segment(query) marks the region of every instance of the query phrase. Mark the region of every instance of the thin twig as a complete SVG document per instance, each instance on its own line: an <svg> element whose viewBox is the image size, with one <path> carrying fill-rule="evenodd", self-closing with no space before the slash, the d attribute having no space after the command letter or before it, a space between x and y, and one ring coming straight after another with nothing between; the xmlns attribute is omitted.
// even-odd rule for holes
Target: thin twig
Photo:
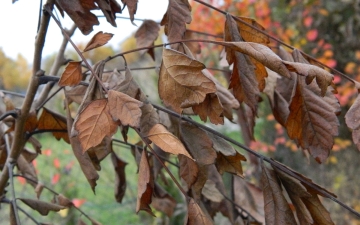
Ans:
<svg viewBox="0 0 360 225"><path fill-rule="evenodd" d="M116 16L117 19L130 19L130 17ZM144 21L147 19L144 19L134 18L134 21ZM97 17L106 17L103 15L97 15Z"/></svg>
<svg viewBox="0 0 360 225"><path fill-rule="evenodd" d="M344 203L340 201L333 195L328 192L324 191L323 189L319 189L314 183L310 182L287 168L279 163L270 158L266 157L244 145L218 132L202 124L196 122L189 118L181 116L177 113L170 110L162 107L152 103L153 107L177 118L179 118L192 124L217 136L222 138L231 143L241 148L249 153L254 155L264 161L265 161L274 166L283 172L289 175L311 187L323 196L330 199L360 218L360 213L348 206Z"/></svg>
<svg viewBox="0 0 360 225"><path fill-rule="evenodd" d="M0 121L1 121L6 118L6 117L11 116L16 119L18 116L18 111L16 110L11 110L6 112L0 116Z"/></svg>
<svg viewBox="0 0 360 225"><path fill-rule="evenodd" d="M41 223L37 222L36 219L29 214L23 209L19 206L17 206L17 210L18 209L23 213L36 224L39 225L41 225ZM11 201L9 199L3 198L0 201L2 203L11 204ZM18 224L20 224L19 222Z"/></svg>
<svg viewBox="0 0 360 225"><path fill-rule="evenodd" d="M17 209L16 199L14 183L13 175L13 171L15 164L14 162L8 162L7 165L9 172L9 176L11 192L12 200L11 200L15 218L17 224L21 224L20 221Z"/></svg>
<svg viewBox="0 0 360 225"><path fill-rule="evenodd" d="M36 130L26 134L26 138L28 139L32 136L36 134L57 132L67 133L68 132L67 130L59 129L43 129L39 130Z"/></svg>
<svg viewBox="0 0 360 225"><path fill-rule="evenodd" d="M24 94L16 93L18 92L13 92L5 90L0 90L0 92L2 92L6 94L9 94L15 96L24 98L26 96Z"/></svg>

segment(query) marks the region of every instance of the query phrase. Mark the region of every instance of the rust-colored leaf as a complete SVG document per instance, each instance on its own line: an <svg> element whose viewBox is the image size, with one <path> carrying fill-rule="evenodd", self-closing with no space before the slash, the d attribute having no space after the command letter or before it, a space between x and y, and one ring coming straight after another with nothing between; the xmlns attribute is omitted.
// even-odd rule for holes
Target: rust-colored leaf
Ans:
<svg viewBox="0 0 360 225"><path fill-rule="evenodd" d="M155 124L151 129L148 134L147 138L151 139L150 140L164 151L173 154L177 155L180 154L184 155L190 158L192 158L185 148L184 146L178 138L171 133L161 124Z"/></svg>
<svg viewBox="0 0 360 225"><path fill-rule="evenodd" d="M228 156L224 155L220 152L218 152L217 155L216 163L215 164L220 174L222 174L225 172L231 173L237 175L241 177L243 177L243 172L242 168L241 161L246 161L246 158L241 154L237 152L236 153L234 156Z"/></svg>
<svg viewBox="0 0 360 225"><path fill-rule="evenodd" d="M35 111L31 111L29 114L27 119L26 120L24 128L24 132L30 132L34 131L37 127L38 125L38 121L37 116Z"/></svg>
<svg viewBox="0 0 360 225"><path fill-rule="evenodd" d="M285 124L289 137L296 140L303 149L308 149L312 156L320 163L325 161L329 154L334 142L333 137L337 135L339 123L332 106L326 102L323 98L312 91L305 83L305 78L298 75L295 87L295 91L289 107L290 113Z"/></svg>
<svg viewBox="0 0 360 225"><path fill-rule="evenodd" d="M209 216L203 212L203 211L199 205L195 202L193 198L190 198L190 200L188 204L188 219L186 224L189 225L209 225L213 224L213 222Z"/></svg>
<svg viewBox="0 0 360 225"><path fill-rule="evenodd" d="M213 148L213 144L212 140L208 137L206 132L199 128L187 122L181 122L180 127L181 139L186 147L198 164L203 165L208 165L214 163L216 158L216 153Z"/></svg>
<svg viewBox="0 0 360 225"><path fill-rule="evenodd" d="M226 54L227 52L226 58L230 66L232 64L234 65L232 74L230 80L229 89L233 89L234 95L239 102L245 102L255 113L257 110L258 99L260 92L258 86L258 82L256 78L255 71L255 67L251 60L249 56L242 54L244 53L237 52L230 48L225 48ZM225 28L225 41L230 41L241 42L242 40L236 23L229 13L226 17Z"/></svg>
<svg viewBox="0 0 360 225"><path fill-rule="evenodd" d="M193 106L192 108L195 114L198 114L202 121L206 122L207 121L207 117L209 117L210 122L216 125L219 124L224 124L224 120L223 111L222 105L217 95L213 93L209 93L211 94L207 94L203 102L202 102L198 105Z"/></svg>
<svg viewBox="0 0 360 225"><path fill-rule="evenodd" d="M107 99L100 99L91 102L79 115L79 117L75 124L75 127L78 132L78 137L82 147L84 153L90 148L96 146L101 143L101 142L105 136L111 137L115 133L117 128L117 124L113 121L109 111L109 107Z"/></svg>
<svg viewBox="0 0 360 225"><path fill-rule="evenodd" d="M30 207L31 208L39 212L41 215L46 216L51 211L59 211L63 209L65 209L65 207L60 205L55 204L42 201L38 200L23 198L17 198L20 200Z"/></svg>
<svg viewBox="0 0 360 225"><path fill-rule="evenodd" d="M200 71L206 67L198 61L192 59L186 55L176 51L168 49L163 49L163 61L161 65L160 74L158 85L160 98L163 100L165 105L172 108L175 112L181 113L183 109L199 104L204 101L206 94L216 92L215 84Z"/></svg>
<svg viewBox="0 0 360 225"><path fill-rule="evenodd" d="M173 0L169 2L167 11L164 15L162 20L160 24L163 26L165 25L165 33L168 37L168 41L171 42L182 40L185 34L186 28L186 23L189 25L192 19L191 16L191 7L187 0ZM179 45L180 44L175 44L171 46L173 49L177 49Z"/></svg>
<svg viewBox="0 0 360 225"><path fill-rule="evenodd" d="M145 20L135 33L136 43L137 48L148 47L152 46L158 37L160 28L158 24L158 23L152 20ZM155 56L152 48L148 50L141 50L140 53L143 54L147 51L153 59L154 60L155 60Z"/></svg>
<svg viewBox="0 0 360 225"><path fill-rule="evenodd" d="M87 152L83 153L82 151L81 144L78 138L76 137L70 137L70 140L71 148L76 158L80 165L80 167L85 176L89 183L94 193L95 193L95 188L97 184L96 182L99 178L99 176ZM70 115L70 111L68 106L68 102L66 99L67 119L68 132L70 132L71 128L73 125L73 120Z"/></svg>
<svg viewBox="0 0 360 225"><path fill-rule="evenodd" d="M115 198L117 202L121 203L123 198L125 194L126 187L126 183L125 166L128 164L121 159L113 152L111 154L111 160L114 167L115 172Z"/></svg>
<svg viewBox="0 0 360 225"><path fill-rule="evenodd" d="M281 188L277 177L274 171L269 169L262 163L262 175L261 182L263 187L265 207L265 218L266 224L270 225L285 224L296 224L294 216L284 196L283 196Z"/></svg>
<svg viewBox="0 0 360 225"><path fill-rule="evenodd" d="M74 1L62 0L58 0L56 1L58 9L65 11L69 16L72 19L83 34L86 35L92 32L94 24L95 25L99 25L99 22L96 16L92 13L89 11L97 8L95 4L82 4L83 1Z"/></svg>
<svg viewBox="0 0 360 225"><path fill-rule="evenodd" d="M138 0L121 0L124 5L124 9L126 5L127 6L129 13L131 22L135 21L134 20L134 16L136 13Z"/></svg>
<svg viewBox="0 0 360 225"><path fill-rule="evenodd" d="M108 43L108 42L113 36L113 34L109 33L104 33L101 31L100 31L94 35L88 43L83 51L83 52L87 52L88 51L99 47L104 45Z"/></svg>
<svg viewBox="0 0 360 225"><path fill-rule="evenodd" d="M38 122L38 129L41 130L58 130L62 132L55 132L57 131L52 132L53 136L58 140L62 139L68 143L70 143L69 136L67 132L67 123L66 118L61 115L57 114L46 108L43 108L43 110Z"/></svg>
<svg viewBox="0 0 360 225"><path fill-rule="evenodd" d="M180 176L186 183L189 189L191 188L191 187L195 182L197 178L199 170L197 164L191 159L182 155L178 155L179 163L179 168L180 166L179 172Z"/></svg>
<svg viewBox="0 0 360 225"><path fill-rule="evenodd" d="M148 160L147 153L146 151L142 151L142 154L139 167L138 189L137 200L136 212L138 213L141 209L149 213L150 215L155 216L152 211L150 207L154 187L154 183L151 171Z"/></svg>
<svg viewBox="0 0 360 225"><path fill-rule="evenodd" d="M82 67L81 65L82 61L72 61L70 62L69 62L61 76L61 77L58 83L59 86L75 86L79 84L81 82L82 78Z"/></svg>
<svg viewBox="0 0 360 225"><path fill-rule="evenodd" d="M125 94L116 91L110 90L108 93L108 99L110 111L110 113L114 121L115 121L119 120L123 126L129 126L139 128L140 124L141 111L140 107L142 107L143 103Z"/></svg>
<svg viewBox="0 0 360 225"><path fill-rule="evenodd" d="M252 27L247 25L247 24L237 21L236 22L242 38L247 42L253 42L265 45L267 45L271 42L268 36L260 32L253 28L254 27L255 27L265 32L265 28L258 23L254 19L246 17L238 17L238 19L252 25Z"/></svg>

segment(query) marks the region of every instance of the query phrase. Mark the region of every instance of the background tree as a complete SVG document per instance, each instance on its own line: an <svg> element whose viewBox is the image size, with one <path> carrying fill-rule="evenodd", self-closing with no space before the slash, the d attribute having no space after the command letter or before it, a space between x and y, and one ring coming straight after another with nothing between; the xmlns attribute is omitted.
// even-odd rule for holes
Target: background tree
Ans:
<svg viewBox="0 0 360 225"><path fill-rule="evenodd" d="M73 152L74 158L64 167L64 173L58 170L61 166L58 158L54 158L55 173L51 175L51 184L56 184L76 166L84 175L92 191L101 190L99 170L107 170L109 165L101 160L111 160L115 174L115 200L122 203L124 196L129 174L133 175L135 171L124 171L128 164L137 165L138 177L135 210L147 212L150 216L140 215L141 220L150 222L156 213L162 223L180 224L242 224L247 222L273 224L334 224L330 214L318 196L330 199L350 212L345 220L355 222L360 214L344 203L336 199L336 195L314 183L310 179L286 166L298 161L284 151L287 146L292 148L301 147L307 157L314 158L317 163L336 162L329 155L331 150L346 147L352 142L337 138L345 123L338 115L343 109L347 125L353 130L353 142L358 144L358 99L351 106L341 108L337 98L342 98L343 93L335 94L337 88L344 90L345 81L338 82L339 77L348 79L354 94L359 86L357 81L332 68L336 65L331 38L322 38L313 23L321 24L322 18L314 20L311 6L326 14L321 3L303 6L295 1L289 2L295 16L301 12L305 29L297 31L281 20L289 8L282 10L282 1L243 1L235 4L228 1L207 3L195 0L194 23L187 29L192 20L191 5L185 0L170 0L168 8L161 22L168 39L167 43L155 44L159 34L159 24L146 19L135 34L137 48L130 39L118 53L102 46L114 35L102 32L96 33L86 46L76 46L70 38L76 26L66 32L52 12L54 4L62 15L66 12L84 35L91 33L93 25L98 25L98 20L91 10L100 9L110 24L116 25L116 13L120 13L122 7L115 1L66 2L49 0L45 5L35 49L32 78L20 111L15 109L11 100L1 92L5 105L2 116L0 193L4 193L1 201L10 205L9 215L11 223L18 224L27 217L34 221L40 221L39 217L27 213L20 217L24 204L44 215L61 209L65 224L78 219L73 210L77 210L94 224L99 223L78 208L81 201L65 188L62 194L39 182L38 162L41 145L34 136L43 133L51 133L57 139L69 143L72 151L63 151L63 155ZM64 34L64 41L50 68L42 72L42 50L50 18L55 21ZM35 188L38 200L25 196L17 197L13 176L22 177ZM225 121L239 121L242 137L237 133L233 139L214 130L233 126ZM59 91L63 91L64 108L55 113L48 103ZM131 148L136 163L124 162L125 154L117 149L116 142ZM317 59L295 48L313 46L306 42L318 40L315 51ZM81 58L63 56L68 40ZM130 14L130 22L134 20L137 2L123 1ZM275 161L252 149L274 151ZM245 168L246 179L244 179L242 164L246 159L245 151L253 168ZM272 135L254 128L255 122L263 128L273 128ZM147 73L137 76L134 71L154 69L159 73ZM149 74L157 84L158 88L150 88ZM252 11L260 22L247 18ZM166 107L154 104L158 96ZM274 37L284 31L284 41ZM354 69L357 64L338 63ZM195 39L197 35L205 35L206 39ZM320 172L325 168L311 165ZM14 166L18 167L20 173L14 174ZM200 121L214 124L205 127ZM51 193L41 194L44 187ZM71 177L70 182L65 186L71 189ZM355 20L345 20L348 25ZM291 140L284 139L285 132ZM344 220L336 216L336 221ZM348 44L354 44L349 38ZM44 85L40 92L39 85ZM219 67L227 64L225 69Z"/></svg>

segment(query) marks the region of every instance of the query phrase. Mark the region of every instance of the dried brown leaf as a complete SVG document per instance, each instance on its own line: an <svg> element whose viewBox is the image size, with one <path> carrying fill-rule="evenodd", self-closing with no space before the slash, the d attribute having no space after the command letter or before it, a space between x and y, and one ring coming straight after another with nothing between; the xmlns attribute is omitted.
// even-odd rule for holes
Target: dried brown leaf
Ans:
<svg viewBox="0 0 360 225"><path fill-rule="evenodd" d="M220 152L218 152L217 155L216 162L215 164L220 174L222 174L225 172L231 173L238 176L243 177L243 172L242 168L241 161L246 161L246 158L241 154L237 152L236 153L234 156L228 156L224 155Z"/></svg>
<svg viewBox="0 0 360 225"><path fill-rule="evenodd" d="M182 155L178 155L179 163L179 168L180 166L179 172L180 176L186 183L189 189L191 188L191 187L195 182L197 178L199 170L197 164L191 159Z"/></svg>
<svg viewBox="0 0 360 225"><path fill-rule="evenodd" d="M146 151L143 151L142 154L139 167L138 189L136 210L137 214L140 210L143 210L149 213L150 215L155 216L152 211L150 207L150 206L152 199L153 191L154 187L154 183L151 171L148 160L147 153Z"/></svg>
<svg viewBox="0 0 360 225"><path fill-rule="evenodd" d="M56 204L60 205L61 206L68 207L66 208L73 206L73 205L72 201L63 195L61 194L60 194L56 196Z"/></svg>
<svg viewBox="0 0 360 225"><path fill-rule="evenodd" d="M198 105L193 106L192 108L195 114L198 114L202 121L206 122L207 121L207 117L209 117L210 122L216 125L219 124L224 124L223 108L221 103L217 95L213 93L209 93L211 94L207 94L203 102L202 102Z"/></svg>
<svg viewBox="0 0 360 225"><path fill-rule="evenodd" d="M39 199L44 187L44 186L45 185L40 182L38 182L34 190L35 190L35 191L37 198L38 199Z"/></svg>
<svg viewBox="0 0 360 225"><path fill-rule="evenodd" d="M82 86L77 86L72 88L69 90L65 90L65 94L68 99L70 105L73 101L74 102L78 104L82 104L81 103L84 97L85 93L88 87L80 85Z"/></svg>
<svg viewBox="0 0 360 225"><path fill-rule="evenodd" d="M266 224L272 225L283 224L296 224L294 216L285 198L282 193L281 187L279 183L278 179L274 171L268 168L262 164L262 175L261 182L263 187L265 207L265 218Z"/></svg>
<svg viewBox="0 0 360 225"><path fill-rule="evenodd" d="M27 119L26 120L24 127L24 132L30 132L34 131L37 127L38 125L38 121L37 116L35 111L31 111L29 114Z"/></svg>
<svg viewBox="0 0 360 225"><path fill-rule="evenodd" d="M140 107L142 107L143 103L127 95L120 92L119 92L111 90L108 93L108 99L110 111L110 113L114 121L115 121L119 120L123 126L129 126L137 128L139 128L140 124L141 111Z"/></svg>
<svg viewBox="0 0 360 225"><path fill-rule="evenodd" d="M145 106L141 107L142 113L140 120L141 133L144 137L148 136L148 135L150 131L155 125L160 123L159 115L158 114L153 106L149 103L144 103L144 105Z"/></svg>
<svg viewBox="0 0 360 225"><path fill-rule="evenodd" d="M116 0L95 0L95 1L103 13L107 20L112 26L116 27L116 21L115 23L116 17L116 13L122 13L121 7L117 2ZM82 0L81 2L83 2Z"/></svg>
<svg viewBox="0 0 360 225"><path fill-rule="evenodd" d="M180 127L181 139L188 150L196 161L197 164L202 165L209 165L214 163L216 158L216 153L213 148L213 144L212 140L208 137L206 132L199 128L187 122L181 122Z"/></svg>
<svg viewBox="0 0 360 225"><path fill-rule="evenodd" d="M221 153L225 156L232 156L236 155L237 152L236 152L235 148L224 139L210 132L206 132L208 137L212 140L213 144L213 147L216 152Z"/></svg>
<svg viewBox="0 0 360 225"><path fill-rule="evenodd" d="M114 167L115 172L115 198L117 202L121 203L123 198L125 194L126 186L126 182L125 167L127 164L126 162L121 159L113 152L111 154L111 160Z"/></svg>
<svg viewBox="0 0 360 225"><path fill-rule="evenodd" d="M90 10L95 9L93 4L82 4L82 1L57 0L56 2L59 9L65 11L80 30L85 36L93 31L93 26L95 25L99 25L99 22L97 18L94 14L90 12Z"/></svg>
<svg viewBox="0 0 360 225"><path fill-rule="evenodd" d="M191 15L191 7L187 0L173 0L169 2L167 11L164 15L162 20L160 24L163 26L165 25L165 33L168 37L168 41L171 42L182 40L185 34L186 30L186 24L190 24L191 20L192 20ZM173 49L177 49L179 45L177 44L171 46Z"/></svg>
<svg viewBox="0 0 360 225"><path fill-rule="evenodd" d="M348 127L353 130L356 130L360 128L360 121L359 117L360 113L360 95L358 95L356 99L352 105L347 112L345 116L345 121Z"/></svg>
<svg viewBox="0 0 360 225"><path fill-rule="evenodd" d="M289 78L290 78L290 73L289 71L279 56L278 56L269 48L263 45L251 42L224 42L225 45L235 51L241 52L242 53L248 55L264 65L266 67L275 72L276 72L282 76Z"/></svg>
<svg viewBox="0 0 360 225"><path fill-rule="evenodd" d="M79 84L81 82L82 78L82 67L81 65L82 61L72 61L70 62L69 62L61 76L61 77L58 83L59 86L75 86Z"/></svg>
<svg viewBox="0 0 360 225"><path fill-rule="evenodd" d="M42 201L38 200L23 198L17 198L20 200L30 207L31 208L39 212L41 215L46 216L51 211L59 211L63 209L65 209L65 207L60 205L55 204Z"/></svg>
<svg viewBox="0 0 360 225"><path fill-rule="evenodd" d="M70 137L70 140L71 148L76 158L80 165L80 167L85 176L89 183L93 191L94 192L95 192L95 188L97 184L96 182L99 178L99 176L87 152L83 153L82 151L81 144L78 138L76 137ZM73 119L71 118L69 109L68 105L68 101L66 101L67 114L67 118L68 132L70 132L71 128L73 125Z"/></svg>
<svg viewBox="0 0 360 225"><path fill-rule="evenodd" d="M201 52L201 47L199 43L197 42L187 42L189 43L185 43L185 44L189 49L192 53L193 54L200 54ZM190 40L196 39L196 36L195 36L193 31L187 30L186 30L184 39L187 40L187 39Z"/></svg>
<svg viewBox="0 0 360 225"><path fill-rule="evenodd" d="M108 42L113 36L113 34L109 33L104 33L101 31L100 31L94 35L88 43L83 51L83 52L87 52L88 51L99 47L104 45L108 43Z"/></svg>
<svg viewBox="0 0 360 225"><path fill-rule="evenodd" d="M104 137L111 137L115 133L117 128L117 124L113 121L111 116L109 112L109 107L107 99L100 99L91 102L79 115L79 117L75 124L75 127L78 132L78 137L82 147L84 153L90 148L96 146L101 143Z"/></svg>
<svg viewBox="0 0 360 225"><path fill-rule="evenodd" d="M191 198L188 204L188 219L186 224L189 225L209 225L213 224L213 222L209 216L203 212L203 211L199 205L195 202L193 198Z"/></svg>
<svg viewBox="0 0 360 225"><path fill-rule="evenodd" d="M313 80L315 77L317 83L321 90L321 96L324 96L326 92L329 85L331 85L333 79L333 75L321 68L313 65L295 62L289 62L283 61L289 70L289 71L298 73L298 74L306 77L306 84L310 84Z"/></svg>
<svg viewBox="0 0 360 225"><path fill-rule="evenodd" d="M334 223L331 218L329 213L320 201L317 195L313 193L311 197L308 197L302 198L302 200L309 211L315 223L313 224L319 224L334 225Z"/></svg>
<svg viewBox="0 0 360 225"><path fill-rule="evenodd" d="M37 184L38 178L37 179L37 174L35 168L32 163L28 162L23 155L20 155L17 160L17 166L21 173L23 175L35 181L36 182L34 182L27 180L27 182L33 186L35 188Z"/></svg>
<svg viewBox="0 0 360 225"><path fill-rule="evenodd" d="M124 7L127 6L129 13L131 22L135 21L134 20L134 16L136 13L138 0L121 0L124 5Z"/></svg>
<svg viewBox="0 0 360 225"><path fill-rule="evenodd" d="M151 139L150 140L164 151L173 154L177 155L180 154L184 155L190 158L192 158L179 139L171 133L161 124L155 124L151 129L148 134L147 138Z"/></svg>
<svg viewBox="0 0 360 225"><path fill-rule="evenodd" d="M171 218L175 210L177 204L175 199L168 193L159 185L156 182L154 188L154 193L151 204L155 209L164 213L170 218Z"/></svg>
<svg viewBox="0 0 360 225"><path fill-rule="evenodd" d="M161 65L160 74L158 85L160 98L163 100L165 105L172 108L175 112L181 113L183 109L199 104L204 101L206 94L215 92L216 90L215 84L200 71L206 67L198 61L192 59L186 55L176 51L168 49L163 49L163 61Z"/></svg>
<svg viewBox="0 0 360 225"><path fill-rule="evenodd" d="M220 203L224 198L224 197L221 193L216 186L215 182L209 179L208 179L205 184L202 190L202 195L206 197L208 199L214 202Z"/></svg>
<svg viewBox="0 0 360 225"><path fill-rule="evenodd" d="M305 83L305 77L298 76L293 96L289 107L290 113L285 124L289 137L296 140L303 149L308 149L312 156L320 163L325 161L329 154L334 142L333 137L337 135L339 123L332 106L326 102L323 98L312 91Z"/></svg>
<svg viewBox="0 0 360 225"><path fill-rule="evenodd" d="M46 108L43 108L43 110L38 122L38 129L40 130L44 129L45 130L61 130L64 132L52 132L53 136L58 140L62 139L68 143L70 143L69 136L67 132L67 122L65 117L54 112Z"/></svg>
<svg viewBox="0 0 360 225"><path fill-rule="evenodd" d="M158 37L160 28L158 24L155 21L151 20L144 20L142 24L135 33L136 43L137 48L149 47L153 45L155 41ZM140 53L143 54L149 50L141 50ZM152 55L149 53L153 58L154 60L154 55Z"/></svg>

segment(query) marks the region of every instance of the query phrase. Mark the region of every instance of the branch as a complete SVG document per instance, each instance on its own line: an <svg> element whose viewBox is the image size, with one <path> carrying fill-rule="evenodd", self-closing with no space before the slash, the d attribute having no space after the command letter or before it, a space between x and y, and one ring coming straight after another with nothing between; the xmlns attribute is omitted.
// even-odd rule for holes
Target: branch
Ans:
<svg viewBox="0 0 360 225"><path fill-rule="evenodd" d="M23 213L36 224L39 225L41 225L41 223L37 222L36 219L29 214L24 210L21 207L17 206L17 210L18 209ZM12 204L12 202L8 199L4 198L0 200L1 203ZM20 224L22 223L18 223L16 224Z"/></svg>
<svg viewBox="0 0 360 225"><path fill-rule="evenodd" d="M22 150L25 144L24 127L27 119L36 93L39 85L39 77L45 73L39 69L41 69L41 64L42 52L44 45L47 31L50 20L49 14L45 13L42 17L41 24L39 31L36 38L34 55L33 66L33 73L32 78L28 87L27 93L25 98L18 118L15 125L14 138L12 142L11 150L10 155L8 155L7 161L12 160L16 161ZM7 182L9 178L9 172L7 167L4 168L0 176L0 195L2 195L6 186ZM52 9L54 4L55 0L48 0L46 4L48 8Z"/></svg>
<svg viewBox="0 0 360 225"><path fill-rule="evenodd" d="M16 119L18 116L18 111L16 110L11 110L6 112L0 116L0 121L4 120L6 117L11 116Z"/></svg>
<svg viewBox="0 0 360 225"><path fill-rule="evenodd" d="M219 137L220 137L229 142L241 148L251 154L254 155L262 160L267 162L278 169L296 179L304 183L314 189L323 196L330 199L360 218L360 213L348 206L344 203L340 201L334 196L322 189L319 189L314 183L310 182L302 177L293 172L283 165L277 162L272 159L262 155L259 153L240 143L214 130L204 125L194 121L192 119L182 116L177 113L170 110L154 104L152 104L154 108L167 113L175 117L188 122Z"/></svg>

